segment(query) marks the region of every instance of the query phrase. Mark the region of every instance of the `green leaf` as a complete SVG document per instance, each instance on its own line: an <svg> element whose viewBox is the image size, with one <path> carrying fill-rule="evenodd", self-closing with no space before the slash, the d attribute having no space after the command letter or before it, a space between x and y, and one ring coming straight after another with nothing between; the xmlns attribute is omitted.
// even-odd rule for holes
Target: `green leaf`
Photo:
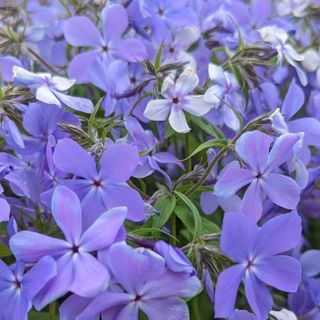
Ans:
<svg viewBox="0 0 320 320"><path fill-rule="evenodd" d="M11 250L5 245L1 242L0 243L0 257L7 257L12 255Z"/></svg>
<svg viewBox="0 0 320 320"><path fill-rule="evenodd" d="M161 229L154 227L143 227L141 228L137 228L139 229L132 230L132 234L138 234L136 235L146 236L150 234L152 234L155 236L156 236L160 233L161 233L171 238L176 240L178 242L180 241L174 237L169 233L164 231Z"/></svg>
<svg viewBox="0 0 320 320"><path fill-rule="evenodd" d="M158 71L160 67L161 57L162 52L163 48L163 41L162 41L159 47L155 60L154 67L156 72Z"/></svg>
<svg viewBox="0 0 320 320"><path fill-rule="evenodd" d="M176 205L176 197L173 195L169 196L165 196L158 199L155 205L155 209L159 211L160 212L159 216L155 216L153 220L153 226L159 228L163 227L170 217L173 212Z"/></svg>
<svg viewBox="0 0 320 320"><path fill-rule="evenodd" d="M220 129L209 122L203 118L195 117L191 117L192 122L201 129L208 134L216 138L221 139L225 139L225 137L223 133Z"/></svg>
<svg viewBox="0 0 320 320"><path fill-rule="evenodd" d="M220 233L221 231L221 229L212 221L205 217L201 216L202 225L201 230L201 235L209 234Z"/></svg>
<svg viewBox="0 0 320 320"><path fill-rule="evenodd" d="M89 118L88 125L88 134L91 136L93 136L93 131L95 119L97 113L100 107L101 103L103 99L103 96L102 99L101 97L95 106L95 107Z"/></svg>
<svg viewBox="0 0 320 320"><path fill-rule="evenodd" d="M188 157L182 160L183 161L184 161L192 157L202 151L211 148L222 148L228 146L228 142L226 140L222 139L213 139L208 141L207 141L198 146Z"/></svg>
<svg viewBox="0 0 320 320"><path fill-rule="evenodd" d="M177 191L175 191L175 193L184 203L188 208L190 210L175 210L175 212L178 217L183 223L189 231L193 236L193 243L196 239L196 238L200 236L201 226L201 217L199 212L197 208L189 198L183 194Z"/></svg>
<svg viewBox="0 0 320 320"><path fill-rule="evenodd" d="M29 313L28 318L30 320L48 320L49 318L49 313L42 312L38 312L33 310Z"/></svg>

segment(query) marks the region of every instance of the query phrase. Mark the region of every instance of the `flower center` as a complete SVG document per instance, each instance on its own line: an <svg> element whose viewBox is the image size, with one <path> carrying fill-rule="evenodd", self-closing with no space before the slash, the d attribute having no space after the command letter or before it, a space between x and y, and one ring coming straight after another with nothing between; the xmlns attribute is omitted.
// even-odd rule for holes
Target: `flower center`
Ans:
<svg viewBox="0 0 320 320"><path fill-rule="evenodd" d="M94 179L93 184L96 188L102 187L102 183L101 180L95 180Z"/></svg>
<svg viewBox="0 0 320 320"><path fill-rule="evenodd" d="M174 104L178 104L180 102L179 98L175 97L172 99L172 103Z"/></svg>
<svg viewBox="0 0 320 320"><path fill-rule="evenodd" d="M162 8L158 8L158 14L161 16L165 15L164 14L164 10Z"/></svg>
<svg viewBox="0 0 320 320"><path fill-rule="evenodd" d="M21 282L16 278L14 282L13 283L14 288L17 289L21 289Z"/></svg>
<svg viewBox="0 0 320 320"><path fill-rule="evenodd" d="M130 77L130 81L133 85L134 84L138 81L137 80L135 76L131 76L133 77Z"/></svg>
<svg viewBox="0 0 320 320"><path fill-rule="evenodd" d="M73 245L71 249L74 254L79 253L79 246L75 245Z"/></svg>
<svg viewBox="0 0 320 320"><path fill-rule="evenodd" d="M249 271L253 268L254 268L256 264L254 256L253 258L249 258L247 261L246 268L247 271Z"/></svg>
<svg viewBox="0 0 320 320"><path fill-rule="evenodd" d="M136 302L137 302L141 301L142 297L141 295L136 295L135 299L133 300Z"/></svg>

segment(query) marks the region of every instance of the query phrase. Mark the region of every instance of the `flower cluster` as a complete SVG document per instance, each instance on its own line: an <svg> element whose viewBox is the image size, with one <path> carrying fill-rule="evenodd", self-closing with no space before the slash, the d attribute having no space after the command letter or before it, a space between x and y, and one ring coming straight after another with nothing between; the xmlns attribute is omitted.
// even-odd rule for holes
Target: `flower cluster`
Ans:
<svg viewBox="0 0 320 320"><path fill-rule="evenodd" d="M320 111L320 59L319 40L320 2L316 0L217 0L151 0L71 1L13 0L0 3L0 320L50 319L77 320L186 320L219 319L242 320L320 320L320 315Z"/></svg>

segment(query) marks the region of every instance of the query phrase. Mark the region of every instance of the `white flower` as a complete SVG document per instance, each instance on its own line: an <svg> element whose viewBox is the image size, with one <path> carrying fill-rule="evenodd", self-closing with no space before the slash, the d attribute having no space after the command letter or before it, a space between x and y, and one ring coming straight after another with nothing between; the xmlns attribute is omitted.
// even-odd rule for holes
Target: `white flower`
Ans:
<svg viewBox="0 0 320 320"><path fill-rule="evenodd" d="M270 314L276 318L278 320L299 320L293 312L286 309L282 309L279 311L271 311Z"/></svg>
<svg viewBox="0 0 320 320"><path fill-rule="evenodd" d="M295 50L291 45L287 43L288 35L286 31L274 25L270 26L267 26L260 29L258 31L261 37L264 41L272 44L278 53L278 62L281 66L284 57L290 65L294 67L296 71L300 81L303 86L307 86L307 78L305 72L302 70L297 62L301 62L304 58L303 55L298 54Z"/></svg>
<svg viewBox="0 0 320 320"><path fill-rule="evenodd" d="M177 132L182 133L186 133L190 131L190 128L187 123L184 112L185 111L195 116L202 116L208 112L209 112L212 107L209 103L205 102L202 95L188 95L198 86L199 80L194 71L190 68L186 68L175 83L171 77L167 77L164 81L161 92L165 99L158 99L152 100L148 103L144 112L144 116L149 119L155 121L162 121L166 120L169 114L169 122L172 128Z"/></svg>

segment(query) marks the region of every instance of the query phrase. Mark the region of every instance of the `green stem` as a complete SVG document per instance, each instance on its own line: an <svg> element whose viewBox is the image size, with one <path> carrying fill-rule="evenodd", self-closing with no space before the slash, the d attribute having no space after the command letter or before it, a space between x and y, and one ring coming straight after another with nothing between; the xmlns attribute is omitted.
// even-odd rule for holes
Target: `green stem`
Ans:
<svg viewBox="0 0 320 320"><path fill-rule="evenodd" d="M192 319L195 320L201 320L201 316L198 302L197 296L193 298L190 302L192 310Z"/></svg>
<svg viewBox="0 0 320 320"><path fill-rule="evenodd" d="M55 320L56 303L54 300L49 306L49 320Z"/></svg>
<svg viewBox="0 0 320 320"><path fill-rule="evenodd" d="M172 246L176 246L176 216L174 212L173 212L170 217L170 233L172 236L170 239L170 243Z"/></svg>
<svg viewBox="0 0 320 320"><path fill-rule="evenodd" d="M60 74L45 61L34 51L30 48L27 48L27 49L29 52L30 53L41 63L50 71L54 74Z"/></svg>
<svg viewBox="0 0 320 320"><path fill-rule="evenodd" d="M190 135L191 134L187 133L185 135L185 157L187 158L190 154L191 150ZM192 170L192 161L191 157L187 159L186 164L186 168L187 172L191 172Z"/></svg>
<svg viewBox="0 0 320 320"><path fill-rule="evenodd" d="M187 196L191 196L205 181L211 172L214 167L222 157L226 154L229 149L229 146L221 149L220 150L212 161L207 168L204 173L198 181L187 191L185 195Z"/></svg>

